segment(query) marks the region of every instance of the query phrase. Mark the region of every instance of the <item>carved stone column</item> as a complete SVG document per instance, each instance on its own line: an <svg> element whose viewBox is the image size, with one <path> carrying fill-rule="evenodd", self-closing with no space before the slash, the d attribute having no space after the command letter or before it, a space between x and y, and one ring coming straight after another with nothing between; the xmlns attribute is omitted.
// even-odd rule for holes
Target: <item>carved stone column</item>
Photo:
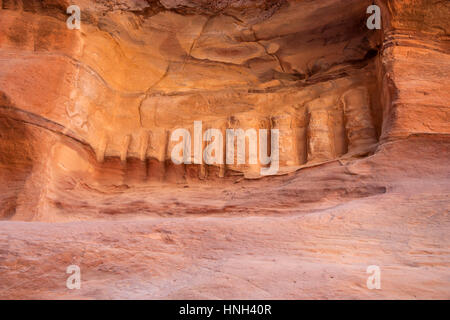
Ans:
<svg viewBox="0 0 450 320"><path fill-rule="evenodd" d="M279 129L280 166L296 166L304 164L306 156L305 149L305 141L304 132L305 134L304 116L298 115L284 114L282 115L277 115L272 117L272 129Z"/></svg>
<svg viewBox="0 0 450 320"><path fill-rule="evenodd" d="M312 110L309 114L310 118L309 121L307 137L308 139L308 162L316 162L328 160L333 158L334 156L333 146L330 134L329 123L329 114L327 110Z"/></svg>
<svg viewBox="0 0 450 320"><path fill-rule="evenodd" d="M373 124L368 93L366 88L360 86L359 88L351 89L344 93L341 99L344 107L345 123L348 141L348 150L351 151L361 147L367 146L377 142L376 132Z"/></svg>

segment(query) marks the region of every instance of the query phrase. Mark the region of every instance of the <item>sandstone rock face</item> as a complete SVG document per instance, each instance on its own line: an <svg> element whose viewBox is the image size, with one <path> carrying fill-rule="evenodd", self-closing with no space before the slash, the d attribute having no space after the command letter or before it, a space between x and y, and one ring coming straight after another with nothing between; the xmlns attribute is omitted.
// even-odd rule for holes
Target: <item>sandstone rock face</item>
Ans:
<svg viewBox="0 0 450 320"><path fill-rule="evenodd" d="M450 298L449 208L450 60L450 5L446 2L380 0L375 2L382 10L382 29L370 30L366 27L367 9L374 1L239 0L218 1L168 0L70 1L61 0L0 0L0 298ZM181 127L190 133L188 162L176 165L171 159L178 142L170 138ZM279 131L279 170L271 177L260 176L275 143L273 130ZM65 287L66 266L79 264L84 278L82 290L72 291ZM383 270L383 290L366 290L366 267L375 264ZM81 8L81 29L68 29L66 9L73 3ZM227 141L228 129L242 129L248 136ZM202 136L211 141L222 135L224 141L212 152ZM216 162L197 162L198 149ZM261 132L267 132L266 152L261 152ZM231 144L234 152L229 163L226 150ZM194 126L200 121L202 129L199 136Z"/></svg>

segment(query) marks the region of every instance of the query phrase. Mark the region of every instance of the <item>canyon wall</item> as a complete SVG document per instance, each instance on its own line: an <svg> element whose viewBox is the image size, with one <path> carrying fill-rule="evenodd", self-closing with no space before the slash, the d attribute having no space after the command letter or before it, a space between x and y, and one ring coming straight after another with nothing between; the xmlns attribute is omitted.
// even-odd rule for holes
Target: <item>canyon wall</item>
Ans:
<svg viewBox="0 0 450 320"><path fill-rule="evenodd" d="M104 254L114 270L129 268L146 279L142 269L150 263L161 278L155 297L234 297L232 287L225 293L201 277L218 278L205 270L217 270L235 279L256 276L252 297L298 297L297 287L283 291L272 279L271 270L278 270L284 287L291 286L291 277L297 277L301 288L311 288L311 297L369 297L358 284L350 283L348 291L330 291L330 280L323 270L329 268L340 275L340 284L349 285L348 274L371 260L371 249L394 271L385 277L393 282L380 297L430 297L449 297L448 268L450 88L450 6L448 1L408 0L224 0L76 0L0 0L0 224L0 235L9 248L0 252L0 261L10 273L0 278L14 287L12 266L36 266L35 279L42 276L35 261L42 261L29 237L41 243L47 256L62 253L61 262L48 261L60 268L74 256L85 255L94 275L108 269L98 257ZM261 177L261 169L269 167L249 145L245 149L245 164L195 164L194 142L206 148L207 142L195 141L194 122L201 121L203 130L218 129L224 138L223 151L227 151L226 129L279 130L279 169L274 176ZM188 130L192 138L190 163L177 165L171 160L172 150L179 143L170 137L179 127ZM180 279L172 273L181 268L197 275L199 293L205 280L206 293L196 295L182 286L169 291L164 279ZM294 256L304 257L315 268L310 278L325 286L314 289L292 266L299 266ZM381 30L366 27L367 8L374 3L381 8ZM81 29L67 28L67 8L74 3L81 8ZM84 291L83 297L121 297L120 292L100 291ZM38 289L32 287L13 293L18 297L31 297ZM133 297L143 297L140 280L133 279ZM122 263L145 251L147 255L130 267ZM67 235L73 243L64 248L54 246ZM286 264L271 265L274 255ZM66 295L57 288L50 298ZM142 247L129 239L138 234ZM255 251L258 258L254 265L248 261ZM238 160L238 140L232 142ZM249 269L235 267L240 263L253 266ZM36 222L70 222L51 225ZM11 292L0 289L0 298ZM257 156L257 163L249 163L252 156ZM435 283L435 292L425 286ZM22 261L18 253L31 257Z"/></svg>
<svg viewBox="0 0 450 320"><path fill-rule="evenodd" d="M17 183L16 191L8 190L3 211L10 212L10 207L21 202L17 195L32 182L26 180L44 179L46 185L58 180L72 180L75 174L84 183L101 187L134 183L182 183L220 178L231 179L242 173L247 178L260 178L260 156L257 165L173 165L170 154L176 143L169 139L176 128L187 128L193 137L193 121L202 121L203 132L209 128L218 128L226 141L226 129L278 129L280 133L280 174L329 161L373 153L379 140L386 141L411 135L448 133L448 99L445 80L449 75L448 52L448 22L444 18L449 6L437 3L441 11L423 1L381 1L383 28L371 31L365 26L366 10L371 1L238 1L234 2L132 1L78 1L82 13L80 30L71 30L66 26L68 2L62 1L1 1L0 65L1 111L5 125L1 131L9 138L2 141L3 167L13 171L17 162L26 173ZM62 169L57 176L48 173ZM249 163L249 147L245 159Z"/></svg>

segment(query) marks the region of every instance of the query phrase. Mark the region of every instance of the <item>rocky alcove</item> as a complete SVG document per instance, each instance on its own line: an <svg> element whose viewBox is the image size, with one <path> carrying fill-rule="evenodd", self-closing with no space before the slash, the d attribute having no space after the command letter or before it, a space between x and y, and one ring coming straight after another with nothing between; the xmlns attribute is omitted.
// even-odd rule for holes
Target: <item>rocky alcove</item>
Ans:
<svg viewBox="0 0 450 320"><path fill-rule="evenodd" d="M86 286L74 295L81 298L407 298L449 297L449 141L450 7L446 1L388 0L375 1L382 13L382 28L371 30L366 27L367 9L374 1L244 0L213 1L199 0L129 1L0 0L0 251L2 298L33 298L43 284L16 286L20 279L39 279L49 288L38 294L45 298L71 297L63 282L65 266L75 263L86 269ZM279 130L279 171L274 176L261 176L260 172L267 164L226 164L224 151L223 164L173 164L170 153L176 143L169 138L176 129L185 128L194 138L194 123L201 120L203 132L214 127L226 138L226 129ZM365 291L365 267L374 261L386 267L384 291ZM81 9L81 29L67 28L67 8L74 3ZM250 145L245 149L248 163Z"/></svg>

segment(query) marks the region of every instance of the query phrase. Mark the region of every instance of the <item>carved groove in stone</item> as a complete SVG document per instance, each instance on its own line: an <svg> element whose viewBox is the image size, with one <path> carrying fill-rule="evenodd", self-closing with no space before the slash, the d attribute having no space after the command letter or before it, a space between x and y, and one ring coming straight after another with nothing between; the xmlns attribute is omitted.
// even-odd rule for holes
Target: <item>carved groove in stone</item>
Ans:
<svg viewBox="0 0 450 320"><path fill-rule="evenodd" d="M96 152L97 161L99 162L103 162L105 157L106 148L107 148L108 139L105 133L100 139L99 142Z"/></svg>
<svg viewBox="0 0 450 320"><path fill-rule="evenodd" d="M121 143L121 145L120 158L122 162L126 162L127 157L128 153L129 145L130 145L131 137L130 135L126 135L123 139Z"/></svg>
<svg viewBox="0 0 450 320"><path fill-rule="evenodd" d="M139 151L139 157L141 161L145 161L145 160L147 156L147 152L149 144L149 140L150 140L148 132L144 132L140 134Z"/></svg>

